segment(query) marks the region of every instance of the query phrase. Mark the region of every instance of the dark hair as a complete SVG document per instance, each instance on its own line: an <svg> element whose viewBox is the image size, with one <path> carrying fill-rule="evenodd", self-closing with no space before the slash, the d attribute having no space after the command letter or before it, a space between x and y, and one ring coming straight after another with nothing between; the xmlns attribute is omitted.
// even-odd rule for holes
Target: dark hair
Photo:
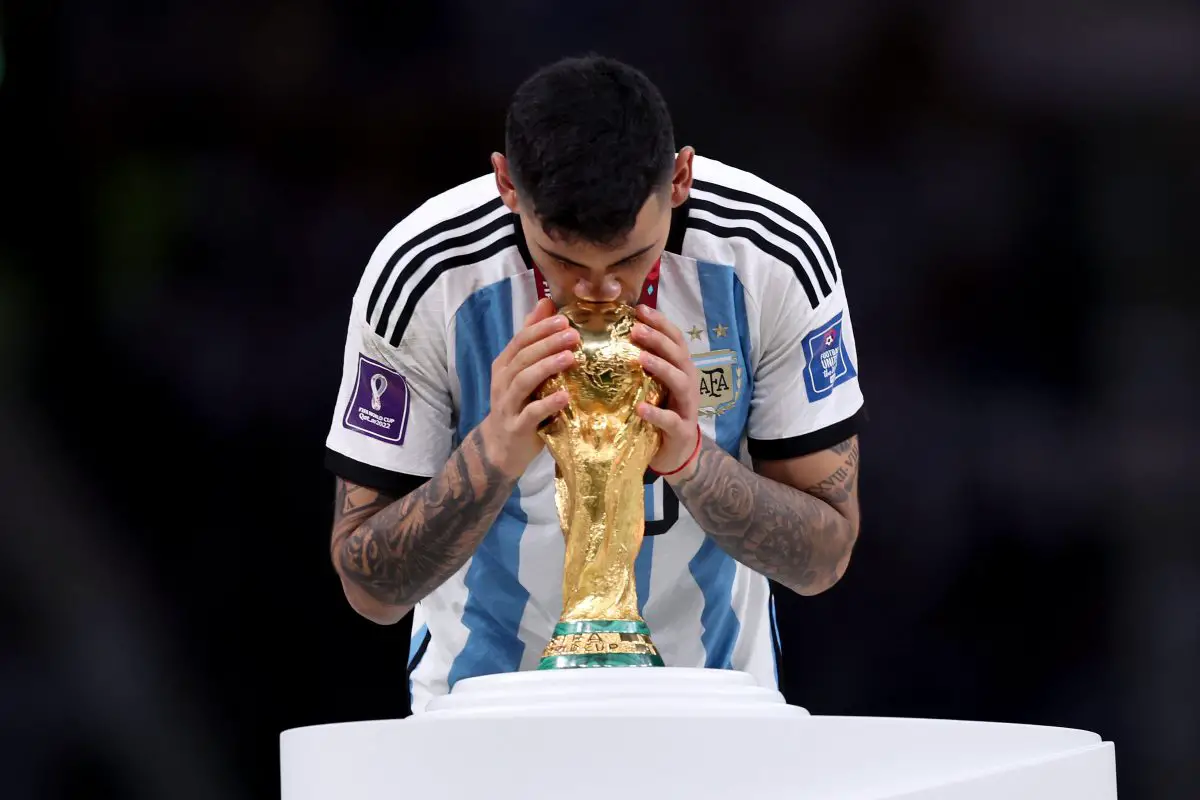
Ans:
<svg viewBox="0 0 1200 800"><path fill-rule="evenodd" d="M508 108L506 127L506 153L512 178L523 200L527 201L547 232L602 245L616 243L633 229L638 213L654 190L668 186L675 156L673 127L667 105L655 85L639 70L610 58L590 55L565 59L538 70L517 89Z"/></svg>

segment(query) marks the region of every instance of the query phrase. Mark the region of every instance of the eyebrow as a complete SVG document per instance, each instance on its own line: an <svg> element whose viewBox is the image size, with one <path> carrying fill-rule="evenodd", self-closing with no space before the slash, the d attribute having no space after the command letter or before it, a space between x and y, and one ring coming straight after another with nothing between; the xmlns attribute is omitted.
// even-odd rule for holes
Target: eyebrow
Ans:
<svg viewBox="0 0 1200 800"><path fill-rule="evenodd" d="M652 250L656 243L652 243L637 251L626 256L608 265L608 267L614 267L630 261ZM565 256L556 253L544 247L539 246L549 256L559 261L575 266L587 268L587 266Z"/></svg>

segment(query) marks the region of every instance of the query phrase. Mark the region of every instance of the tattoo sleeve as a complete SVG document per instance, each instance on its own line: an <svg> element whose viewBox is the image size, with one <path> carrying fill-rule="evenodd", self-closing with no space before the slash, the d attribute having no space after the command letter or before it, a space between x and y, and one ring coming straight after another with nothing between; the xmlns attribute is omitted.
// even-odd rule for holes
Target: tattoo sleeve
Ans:
<svg viewBox="0 0 1200 800"><path fill-rule="evenodd" d="M858 480L859 446L857 439L850 439L830 448L835 453L845 457L843 463L826 478L814 485L803 489L805 493L820 498L844 513L849 511L848 505L853 501Z"/></svg>
<svg viewBox="0 0 1200 800"><path fill-rule="evenodd" d="M701 527L734 559L801 594L816 594L837 583L845 569L857 534L850 513L858 469L858 443L851 439L833 450L846 458L829 477L802 491L754 472L705 437L693 472L671 486L680 500Z"/></svg>
<svg viewBox="0 0 1200 800"><path fill-rule="evenodd" d="M404 606L415 604L459 570L477 548L513 490L516 480L508 477L491 462L478 428L465 438L441 472L409 494L396 500L366 487L349 487L339 479L332 550L332 556L343 578L356 584L372 598L387 605Z"/></svg>

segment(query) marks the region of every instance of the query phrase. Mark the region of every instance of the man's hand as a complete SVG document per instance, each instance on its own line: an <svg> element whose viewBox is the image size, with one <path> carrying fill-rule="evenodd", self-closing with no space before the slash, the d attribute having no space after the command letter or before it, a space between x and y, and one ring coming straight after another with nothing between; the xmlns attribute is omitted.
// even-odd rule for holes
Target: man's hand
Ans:
<svg viewBox="0 0 1200 800"><path fill-rule="evenodd" d="M497 466L510 477L519 477L545 446L536 431L543 421L567 406L570 396L563 390L541 400L529 401L537 387L549 378L566 370L576 362L572 350L579 344L579 334L570 328L566 318L558 313L551 299L542 299L525 319L522 327L492 364L490 412L480 425L480 430Z"/></svg>
<svg viewBox="0 0 1200 800"><path fill-rule="evenodd" d="M492 364L490 412L477 428L471 431L451 454L439 473L397 501L380 496L373 490L339 482L341 515L334 524L332 558L352 606L368 619L385 624L394 623L465 564L493 524L521 475L544 446L536 431L541 422L567 405L568 394L564 391L531 403L531 396L543 381L575 364L573 350L580 338L550 300L541 300L525 320L522 328Z"/></svg>
<svg viewBox="0 0 1200 800"><path fill-rule="evenodd" d="M668 390L668 402L665 409L642 403L637 410L639 416L659 428L663 437L662 444L649 466L657 473L676 471L696 450L699 397L698 390L699 378L681 331L660 312L640 304L637 309L639 323L635 324L632 333L633 342L643 349L640 359L643 368Z"/></svg>

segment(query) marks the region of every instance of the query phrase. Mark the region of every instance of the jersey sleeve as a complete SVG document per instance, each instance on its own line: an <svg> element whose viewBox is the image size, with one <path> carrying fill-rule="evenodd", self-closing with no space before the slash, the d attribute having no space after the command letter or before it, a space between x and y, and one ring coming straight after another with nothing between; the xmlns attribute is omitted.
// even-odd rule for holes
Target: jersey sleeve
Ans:
<svg viewBox="0 0 1200 800"><path fill-rule="evenodd" d="M443 467L453 448L452 408L447 365L446 326L437 296L431 293L417 302L402 337L394 346L374 329L368 316L369 295L383 268L393 249L385 239L365 272L351 311L344 348L341 377L326 441L325 467L346 480L401 496Z"/></svg>
<svg viewBox="0 0 1200 800"><path fill-rule="evenodd" d="M824 450L858 433L866 418L865 404L859 381L857 353L844 284L839 279L814 309L800 284L785 265L779 265L767 290L760 294L762 352L755 370L748 424L748 451L753 458L774 460L798 457Z"/></svg>

